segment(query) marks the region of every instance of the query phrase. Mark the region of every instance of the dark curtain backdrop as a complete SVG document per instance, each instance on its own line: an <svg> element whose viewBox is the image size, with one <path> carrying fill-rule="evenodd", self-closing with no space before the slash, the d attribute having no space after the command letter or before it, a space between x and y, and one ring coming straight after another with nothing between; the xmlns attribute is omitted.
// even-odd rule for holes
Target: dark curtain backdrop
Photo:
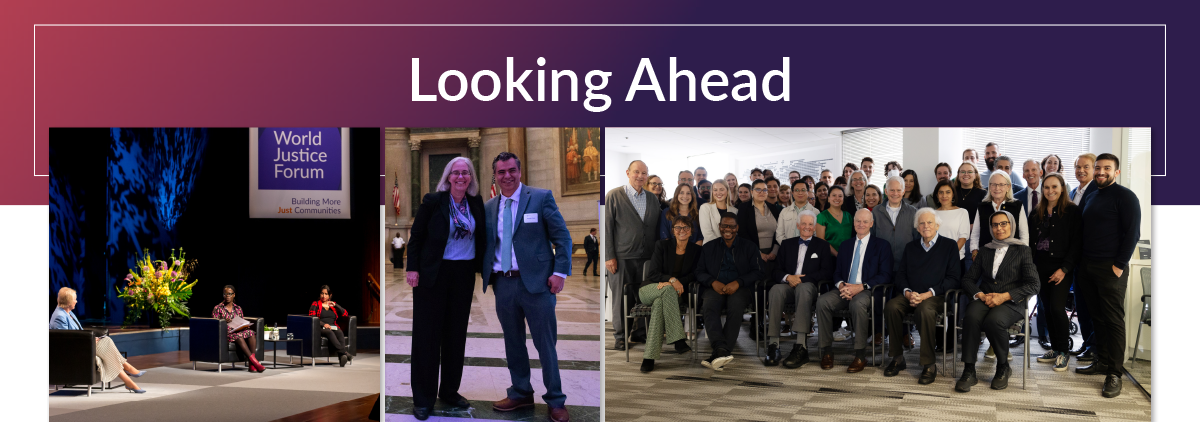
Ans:
<svg viewBox="0 0 1200 422"><path fill-rule="evenodd" d="M141 248L149 248L156 259L168 256L172 248L184 247L188 258L200 260L192 277L200 280L189 303L193 316L211 317L211 309L221 301L221 289L228 284L237 287L237 300L248 316L266 317L269 324L285 325L287 314L304 314L324 283L330 286L335 300L362 319L366 272L377 273L370 265L379 248L378 173L378 129L351 129L350 160L351 219L345 220L307 220L249 219L249 129L204 129L201 143L191 131L194 156L165 167L162 162L138 157L162 156L162 136L181 132L144 130L52 131L52 172L57 173L55 155L64 153L57 143L59 136L79 142L99 142L108 147L98 151L73 151L71 190L59 189L70 194L74 201L61 200L57 215L52 197L52 296L57 290L56 283L77 282L83 306L87 292L107 292L99 297L88 296L85 318L118 325L124 319L123 306L112 286L126 275L129 256L136 257ZM88 276L79 277L69 258L59 259L62 275L55 276L55 232L63 239L74 239L73 233L93 233L75 241L59 242L58 255L73 255ZM78 214L107 216L106 225L63 225L77 208ZM151 183L166 178L185 181L164 189L162 183ZM86 271L99 264L101 271ZM107 176L104 172L105 162L110 163ZM63 253L78 249L87 253ZM149 324L145 316L137 324Z"/></svg>

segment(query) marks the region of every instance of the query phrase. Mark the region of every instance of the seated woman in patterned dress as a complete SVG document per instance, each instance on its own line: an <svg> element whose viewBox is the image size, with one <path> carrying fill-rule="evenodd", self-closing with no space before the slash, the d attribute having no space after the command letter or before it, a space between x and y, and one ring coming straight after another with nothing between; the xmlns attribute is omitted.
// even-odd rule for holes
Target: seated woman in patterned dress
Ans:
<svg viewBox="0 0 1200 422"><path fill-rule="evenodd" d="M125 384L127 390L137 393L145 393L146 390L139 389L136 383L131 379L144 375L146 371L140 371L128 363L108 336L96 338L96 355L100 361L101 378L102 382L109 382L116 378L120 378ZM59 290L57 301L58 305L54 310L48 329L73 330L83 330L82 326L72 312L77 302L76 291L70 288L64 287Z"/></svg>
<svg viewBox="0 0 1200 422"><path fill-rule="evenodd" d="M257 349L254 325L253 324L237 329L227 326L229 341L237 344L238 350L249 359L249 372L264 372L266 368L257 361L255 354ZM234 301L236 295L233 285L226 285L223 290L223 302L215 306L213 310L213 318L226 320L227 324L235 317L244 317L243 311Z"/></svg>

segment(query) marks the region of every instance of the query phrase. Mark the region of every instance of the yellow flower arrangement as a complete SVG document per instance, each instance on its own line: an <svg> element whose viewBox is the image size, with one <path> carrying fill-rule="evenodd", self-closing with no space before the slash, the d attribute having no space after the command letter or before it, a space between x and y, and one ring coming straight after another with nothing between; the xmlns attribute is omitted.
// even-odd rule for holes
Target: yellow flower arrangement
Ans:
<svg viewBox="0 0 1200 422"><path fill-rule="evenodd" d="M152 309L158 313L158 327L166 327L172 314L178 314L185 317L190 317L190 311L187 306L187 301L191 296L193 286L199 281L186 282L196 265L197 260L187 261L182 249L172 251L169 261L153 260L148 249L145 249L135 268L131 269L125 279L127 283L122 291L121 286L116 286L120 298L124 299L129 308L124 323L126 327L141 317L143 310Z"/></svg>

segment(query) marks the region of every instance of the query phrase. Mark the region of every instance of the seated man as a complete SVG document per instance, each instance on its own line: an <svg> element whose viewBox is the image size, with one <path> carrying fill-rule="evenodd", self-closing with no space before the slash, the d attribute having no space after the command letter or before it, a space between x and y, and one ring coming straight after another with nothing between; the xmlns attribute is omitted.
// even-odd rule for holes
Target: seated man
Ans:
<svg viewBox="0 0 1200 422"><path fill-rule="evenodd" d="M817 295L817 282L833 280L836 263L827 242L815 236L816 214L810 210L800 211L798 226L799 236L784 240L781 245L779 258L769 282L775 284L768 289L769 304L767 356L763 363L768 366L778 365L780 360L779 343L781 314L786 303L795 302L795 324L793 328L798 337L796 342L784 363L787 368L798 368L808 361L807 340L811 328L812 304Z"/></svg>
<svg viewBox="0 0 1200 422"><path fill-rule="evenodd" d="M935 354L937 314L944 309L945 291L959 287L960 266L956 241L938 235L941 219L932 208L922 208L916 212L916 228L921 238L910 242L905 247L895 275L895 287L903 293L888 301L885 308L885 317L891 339L899 339L902 334L908 332L903 321L904 314L915 313L915 320L921 340L920 363L924 368L919 379L919 384L931 384L936 378ZM906 368L900 341L891 341L889 351L894 360L885 368L884 375L891 378Z"/></svg>
<svg viewBox="0 0 1200 422"><path fill-rule="evenodd" d="M893 260L890 244L886 240L872 237L870 231L874 221L870 210L863 208L854 214L853 221L855 236L843 242L839 247L836 273L837 289L822 294L817 301L818 333L818 344L822 352L821 369L833 368L832 344L833 312L849 307L855 332L854 344L855 358L846 372L855 373L862 371L865 366L865 353L870 327L871 288L891 283Z"/></svg>
<svg viewBox="0 0 1200 422"><path fill-rule="evenodd" d="M712 369L719 370L733 359L730 349L735 345L746 308L752 301L754 284L761 277L759 271L759 251L756 243L737 236L738 230L737 217L730 213L722 213L719 228L722 238L706 243L703 247L700 261L695 271L696 280L703 286L710 287L703 290L703 312L706 328L706 333L712 344L713 354L701 364ZM726 321L721 324L721 309L725 308Z"/></svg>
<svg viewBox="0 0 1200 422"><path fill-rule="evenodd" d="M992 389L1001 390L1006 388L1011 372L1007 358L1008 327L1024 317L1022 303L1039 292L1040 287L1037 269L1033 262L1031 249L1022 241L1011 237L1016 227L1016 221L1010 212L1000 210L991 215L990 226L993 240L980 248L977 258L962 280L962 286L970 300L965 311L963 341L963 354L964 370L955 388L958 392L968 392L977 382L975 369L981 332L985 333L992 345L997 359L996 373L991 384Z"/></svg>

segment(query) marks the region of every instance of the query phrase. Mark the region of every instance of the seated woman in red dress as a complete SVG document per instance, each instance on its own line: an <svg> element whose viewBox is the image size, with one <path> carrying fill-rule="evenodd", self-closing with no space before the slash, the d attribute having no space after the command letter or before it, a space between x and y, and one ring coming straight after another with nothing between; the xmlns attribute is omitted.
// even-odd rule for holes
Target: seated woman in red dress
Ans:
<svg viewBox="0 0 1200 422"><path fill-rule="evenodd" d="M330 346L337 352L340 365L344 367L347 361L354 359L346 353L345 336L341 328L337 323L337 318L349 316L347 311L342 307L331 300L331 292L328 285L322 285L320 291L320 299L312 303L308 315L318 317L322 325L321 335L329 340Z"/></svg>
<svg viewBox="0 0 1200 422"><path fill-rule="evenodd" d="M229 341L235 343L243 355L247 356L250 364L249 372L264 372L266 368L257 361L255 354L257 349L254 324L236 330L227 326ZM213 318L226 320L227 324L235 317L244 317L242 309L234 303L235 293L233 285L226 285L223 290L224 301L213 308Z"/></svg>

